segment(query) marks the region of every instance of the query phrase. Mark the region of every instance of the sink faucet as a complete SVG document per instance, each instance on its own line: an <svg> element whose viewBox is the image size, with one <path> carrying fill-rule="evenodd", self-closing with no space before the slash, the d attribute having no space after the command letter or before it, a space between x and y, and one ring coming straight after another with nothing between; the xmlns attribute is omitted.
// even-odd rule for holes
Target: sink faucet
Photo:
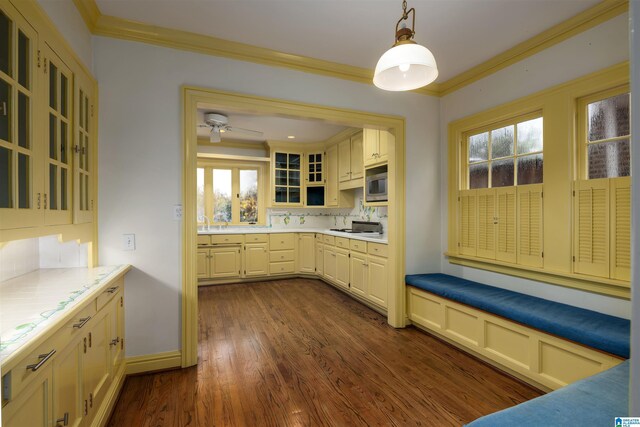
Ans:
<svg viewBox="0 0 640 427"><path fill-rule="evenodd" d="M203 215L199 218L203 218L207 225L206 226L206 231L210 231L210 227L211 223L210 219L205 215Z"/></svg>

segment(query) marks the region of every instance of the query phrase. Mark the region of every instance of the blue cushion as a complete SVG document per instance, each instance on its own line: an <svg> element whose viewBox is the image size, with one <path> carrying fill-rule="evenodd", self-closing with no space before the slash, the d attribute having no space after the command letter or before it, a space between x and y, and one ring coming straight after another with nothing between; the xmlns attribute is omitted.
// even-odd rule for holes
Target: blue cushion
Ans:
<svg viewBox="0 0 640 427"><path fill-rule="evenodd" d="M443 274L424 274L420 275L406 275L406 284L435 294L503 317L554 335L560 336L578 343L629 359L630 347L630 320L604 314L519 293Z"/></svg>
<svg viewBox="0 0 640 427"><path fill-rule="evenodd" d="M467 425L467 427L505 427L576 426L587 427L614 426L616 417L628 416L629 360L601 373L574 383L548 394L499 412L478 419Z"/></svg>

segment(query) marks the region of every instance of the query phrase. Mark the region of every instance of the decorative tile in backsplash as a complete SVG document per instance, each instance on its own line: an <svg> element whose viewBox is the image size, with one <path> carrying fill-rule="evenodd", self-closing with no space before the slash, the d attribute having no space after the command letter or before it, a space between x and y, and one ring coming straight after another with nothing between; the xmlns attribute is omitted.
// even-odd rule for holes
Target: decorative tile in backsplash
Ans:
<svg viewBox="0 0 640 427"><path fill-rule="evenodd" d="M370 221L381 222L385 231L387 224L387 207L372 207L364 206L362 190L355 190L355 207L351 209L306 209L302 208L298 209L267 209L267 223L269 227L278 228L298 228L301 226L312 228L350 228L352 220L361 221Z"/></svg>

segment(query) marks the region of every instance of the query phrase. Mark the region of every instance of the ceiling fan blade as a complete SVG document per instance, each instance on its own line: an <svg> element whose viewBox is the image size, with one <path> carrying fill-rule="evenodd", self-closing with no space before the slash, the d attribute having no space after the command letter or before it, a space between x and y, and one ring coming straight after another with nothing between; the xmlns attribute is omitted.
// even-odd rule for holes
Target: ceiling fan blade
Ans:
<svg viewBox="0 0 640 427"><path fill-rule="evenodd" d="M253 134L257 136L262 136L263 132L247 129L232 126L228 126L227 125L226 130L230 132L237 132L242 133Z"/></svg>

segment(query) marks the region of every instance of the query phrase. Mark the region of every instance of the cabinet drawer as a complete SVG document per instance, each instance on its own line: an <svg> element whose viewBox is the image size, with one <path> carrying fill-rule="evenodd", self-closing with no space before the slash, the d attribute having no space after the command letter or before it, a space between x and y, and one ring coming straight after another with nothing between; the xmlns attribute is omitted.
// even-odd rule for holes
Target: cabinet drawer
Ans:
<svg viewBox="0 0 640 427"><path fill-rule="evenodd" d="M324 235L319 233L318 232L315 236L317 242L321 243L325 240L323 240Z"/></svg>
<svg viewBox="0 0 640 427"><path fill-rule="evenodd" d="M348 238L340 237L335 237L335 246L338 247L342 248L349 249L349 240Z"/></svg>
<svg viewBox="0 0 640 427"><path fill-rule="evenodd" d="M295 262L291 261L286 262L280 262L270 263L270 274L274 275L275 274L287 274L295 272Z"/></svg>
<svg viewBox="0 0 640 427"><path fill-rule="evenodd" d="M217 245L226 244L240 244L244 243L244 236L239 234L237 235L211 235L211 244Z"/></svg>
<svg viewBox="0 0 640 427"><path fill-rule="evenodd" d="M289 249L293 250L295 243L294 233L275 233L270 235L270 250L280 250Z"/></svg>
<svg viewBox="0 0 640 427"><path fill-rule="evenodd" d="M245 237L245 243L267 243L268 241L268 234L246 234Z"/></svg>
<svg viewBox="0 0 640 427"><path fill-rule="evenodd" d="M367 242L358 240L350 240L350 249L354 251L365 253L367 252Z"/></svg>
<svg viewBox="0 0 640 427"><path fill-rule="evenodd" d="M279 251L270 251L270 255L269 256L270 262L274 262L293 261L295 260L295 254L294 250L283 250Z"/></svg>
<svg viewBox="0 0 640 427"><path fill-rule="evenodd" d="M335 245L335 237L333 236L327 235L323 235L323 240L325 244L334 245Z"/></svg>
<svg viewBox="0 0 640 427"><path fill-rule="evenodd" d="M197 238L197 244L200 245L209 245L211 242L211 236L209 235L198 235Z"/></svg>
<svg viewBox="0 0 640 427"><path fill-rule="evenodd" d="M383 257L387 257L388 253L388 245L384 244L374 243L369 242L371 243L368 243L368 252L369 254Z"/></svg>
<svg viewBox="0 0 640 427"><path fill-rule="evenodd" d="M98 311L107 304L114 297L116 293L123 288L123 278L111 283L96 299L96 311Z"/></svg>

